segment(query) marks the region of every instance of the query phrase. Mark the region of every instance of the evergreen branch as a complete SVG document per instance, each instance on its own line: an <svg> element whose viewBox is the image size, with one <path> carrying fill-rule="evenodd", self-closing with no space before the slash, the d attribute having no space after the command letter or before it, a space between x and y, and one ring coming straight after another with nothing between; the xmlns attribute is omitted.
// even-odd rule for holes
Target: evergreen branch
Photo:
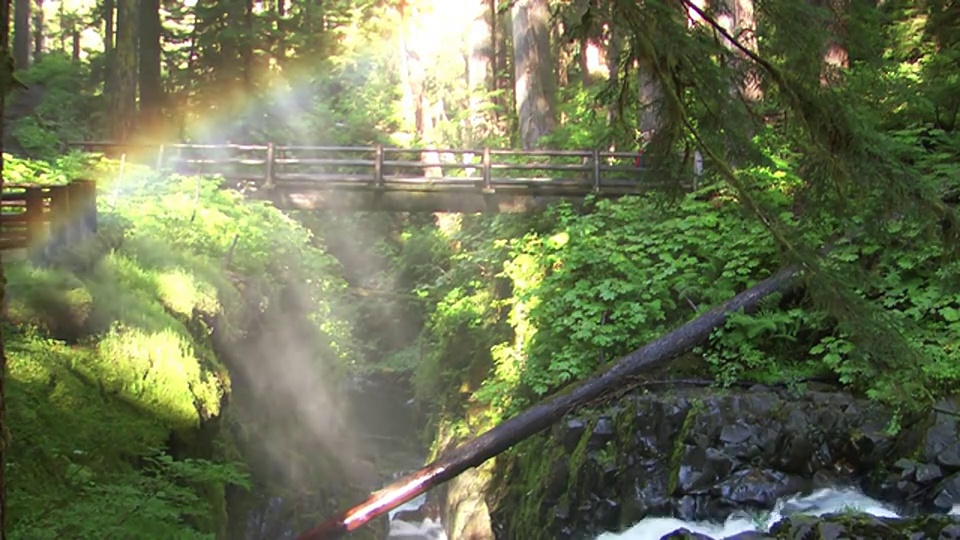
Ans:
<svg viewBox="0 0 960 540"><path fill-rule="evenodd" d="M891 368L890 360L902 359L899 366L916 370L921 363L916 361L918 355L890 318L879 312L857 295L853 284L847 282L839 273L828 269L825 254L807 246L791 228L753 196L749 187L743 182L729 162L703 138L684 105L683 96L669 75L658 62L651 62L650 69L661 86L663 98L671 100L669 109L677 115L669 119L679 122L708 159L714 164L726 184L732 188L745 208L760 221L772 235L777 244L787 252L794 263L802 269L808 284L808 291L819 305L837 318L841 325L848 327L853 338L861 345L869 365L880 362ZM653 50L655 46L649 33L641 33L638 37L644 47ZM815 132L810 131L811 141L821 150L826 151L816 138ZM910 402L911 393L899 388L903 402ZM749 55L756 58L776 72L775 68L753 52ZM844 167L840 173L846 176L850 172ZM888 354L875 354L882 348ZM700 9L694 9L709 19ZM728 39L734 39L725 33Z"/></svg>

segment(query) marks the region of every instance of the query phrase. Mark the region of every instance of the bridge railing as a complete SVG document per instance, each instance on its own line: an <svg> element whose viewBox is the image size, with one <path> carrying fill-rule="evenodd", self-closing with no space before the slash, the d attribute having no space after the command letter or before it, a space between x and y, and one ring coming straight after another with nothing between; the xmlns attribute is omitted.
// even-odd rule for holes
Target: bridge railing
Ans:
<svg viewBox="0 0 960 540"><path fill-rule="evenodd" d="M188 174L219 174L230 180L264 185L319 188L328 187L376 187L402 189L428 189L443 186L493 190L500 188L531 188L549 186L555 189L633 191L652 184L643 167L635 165L637 154L632 152L537 150L527 151L499 149L414 149L379 146L374 147L222 144L169 144L158 147L156 164L158 168ZM116 146L111 143L82 143L89 149Z"/></svg>
<svg viewBox="0 0 960 540"><path fill-rule="evenodd" d="M43 185L23 184L5 185L0 197L0 250L29 248L38 255L51 255L68 246L82 241L97 230L97 199L95 182L87 180L75 180L65 185Z"/></svg>

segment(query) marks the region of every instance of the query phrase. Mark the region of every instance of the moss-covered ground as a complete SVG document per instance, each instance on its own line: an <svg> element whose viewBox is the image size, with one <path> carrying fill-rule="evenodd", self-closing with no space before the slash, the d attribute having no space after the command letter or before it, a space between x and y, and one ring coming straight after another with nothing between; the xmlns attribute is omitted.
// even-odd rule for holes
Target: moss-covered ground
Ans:
<svg viewBox="0 0 960 540"><path fill-rule="evenodd" d="M221 344L239 338L285 283L299 282L316 311L307 315L338 361L347 362L352 349L346 321L334 303L339 285L331 259L310 244L310 234L274 208L219 190L215 179L162 177L144 169L128 167L122 178L114 161L76 158L63 166L62 176L94 175L100 182L100 226L97 235L51 256L5 255L4 268L8 283L3 328L9 370L6 381L7 417L7 535L12 539L97 538L151 539L226 538L229 520L225 487L249 488L248 472L227 430L218 429L232 390L228 369L215 352L215 332ZM14 159L7 168L28 171L36 164Z"/></svg>

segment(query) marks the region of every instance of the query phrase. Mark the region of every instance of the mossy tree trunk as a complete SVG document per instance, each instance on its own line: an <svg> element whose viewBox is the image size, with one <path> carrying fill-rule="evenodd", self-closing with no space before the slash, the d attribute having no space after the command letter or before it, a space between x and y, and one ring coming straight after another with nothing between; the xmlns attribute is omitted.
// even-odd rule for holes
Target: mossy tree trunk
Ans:
<svg viewBox="0 0 960 540"><path fill-rule="evenodd" d="M32 0L16 0L14 15L14 41L13 48L15 64L17 69L27 69L29 66L30 55L31 13L31 4Z"/></svg>
<svg viewBox="0 0 960 540"><path fill-rule="evenodd" d="M466 82L469 92L469 113L467 132L464 138L466 145L474 148L487 132L483 107L487 94L491 88L493 80L491 75L493 38L491 28L493 16L487 9L486 0L471 0L463 7L472 11L474 17L469 30L465 54L466 60Z"/></svg>
<svg viewBox="0 0 960 540"><path fill-rule="evenodd" d="M512 5L512 23L515 81L515 93L520 139L522 148L527 150L537 148L541 138L548 135L554 130L556 123L556 82L555 63L552 59L550 38L551 30L549 6L547 0L518 0Z"/></svg>
<svg viewBox="0 0 960 540"><path fill-rule="evenodd" d="M104 65L103 80L104 88L103 93L109 100L114 94L115 82L116 78L115 63L115 25L116 7L115 0L103 0L103 7L104 39Z"/></svg>
<svg viewBox="0 0 960 540"><path fill-rule="evenodd" d="M43 0L36 0L35 8L33 14L33 63L38 62L44 50L44 27L43 4Z"/></svg>
<svg viewBox="0 0 960 540"><path fill-rule="evenodd" d="M163 91L161 76L161 31L160 0L140 0L139 55L140 120L140 127L146 136L153 138L158 136L162 126L162 113Z"/></svg>
<svg viewBox="0 0 960 540"><path fill-rule="evenodd" d="M740 44L745 48L754 53L758 53L758 42L756 30L756 20L753 0L720 0L715 6L718 21L727 31L730 35L735 36ZM724 46L729 50L735 63L734 68L743 74L738 86L731 89L733 95L739 94L744 99L749 102L756 102L761 100L763 96L758 73L756 68L745 54L728 41L724 39L720 39Z"/></svg>
<svg viewBox="0 0 960 540"><path fill-rule="evenodd" d="M0 142L0 192L2 192L4 183L2 146L4 121L3 114L6 94L13 88L13 59L9 52L10 0L1 0L0 5L0 54L0 86ZM8 438L5 417L5 382L7 371L7 364L5 355L3 330L0 326L0 540L5 540L5 519L6 515L5 480L5 449ZM4 316L4 296L6 283L2 265L2 256L0 256L0 317Z"/></svg>
<svg viewBox="0 0 960 540"><path fill-rule="evenodd" d="M813 4L824 8L828 13L828 38L823 47L823 61L821 71L821 84L826 86L842 80L842 74L849 66L849 55L847 45L847 22L850 10L850 0L816 0Z"/></svg>
<svg viewBox="0 0 960 540"><path fill-rule="evenodd" d="M111 97L112 104L110 121L112 138L120 143L128 141L134 129L134 120L136 116L137 60L137 0L117 0L117 20L115 56L115 84L114 93Z"/></svg>

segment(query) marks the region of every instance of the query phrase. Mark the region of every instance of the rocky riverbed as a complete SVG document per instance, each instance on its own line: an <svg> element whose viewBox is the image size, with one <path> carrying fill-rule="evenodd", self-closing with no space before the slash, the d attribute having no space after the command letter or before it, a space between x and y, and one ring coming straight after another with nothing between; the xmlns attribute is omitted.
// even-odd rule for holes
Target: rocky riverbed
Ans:
<svg viewBox="0 0 960 540"><path fill-rule="evenodd" d="M955 523L945 516L960 500L960 442L957 427L959 406L945 401L924 417L903 419L898 430L890 412L875 404L823 387L800 392L759 387L737 393L698 389L660 393L637 393L612 404L570 416L548 433L520 446L515 459L501 463L487 499L493 501L493 529L498 539L590 539L608 531L624 530L650 516L667 516L690 522L723 522L737 512L769 512L784 498L822 488L850 486L891 505L900 515L917 517L932 528L943 526L949 539ZM894 525L881 516L852 523L795 517L788 518L769 531L778 538L807 538L801 532L822 523L868 530L900 530L904 534L876 538L910 538L913 525ZM810 538L870 537L824 535Z"/></svg>
<svg viewBox="0 0 960 540"><path fill-rule="evenodd" d="M800 495L780 500L771 512L735 512L723 523L699 522L686 522L673 518L646 518L622 534L605 533L596 540L659 540L665 537L708 539L770 539L793 540L828 538L845 538L851 540L885 538L908 538L913 540L957 538L956 534L960 531L960 506L954 510L955 518L943 515L901 516L891 507L867 496L853 488L818 490L808 495Z"/></svg>

